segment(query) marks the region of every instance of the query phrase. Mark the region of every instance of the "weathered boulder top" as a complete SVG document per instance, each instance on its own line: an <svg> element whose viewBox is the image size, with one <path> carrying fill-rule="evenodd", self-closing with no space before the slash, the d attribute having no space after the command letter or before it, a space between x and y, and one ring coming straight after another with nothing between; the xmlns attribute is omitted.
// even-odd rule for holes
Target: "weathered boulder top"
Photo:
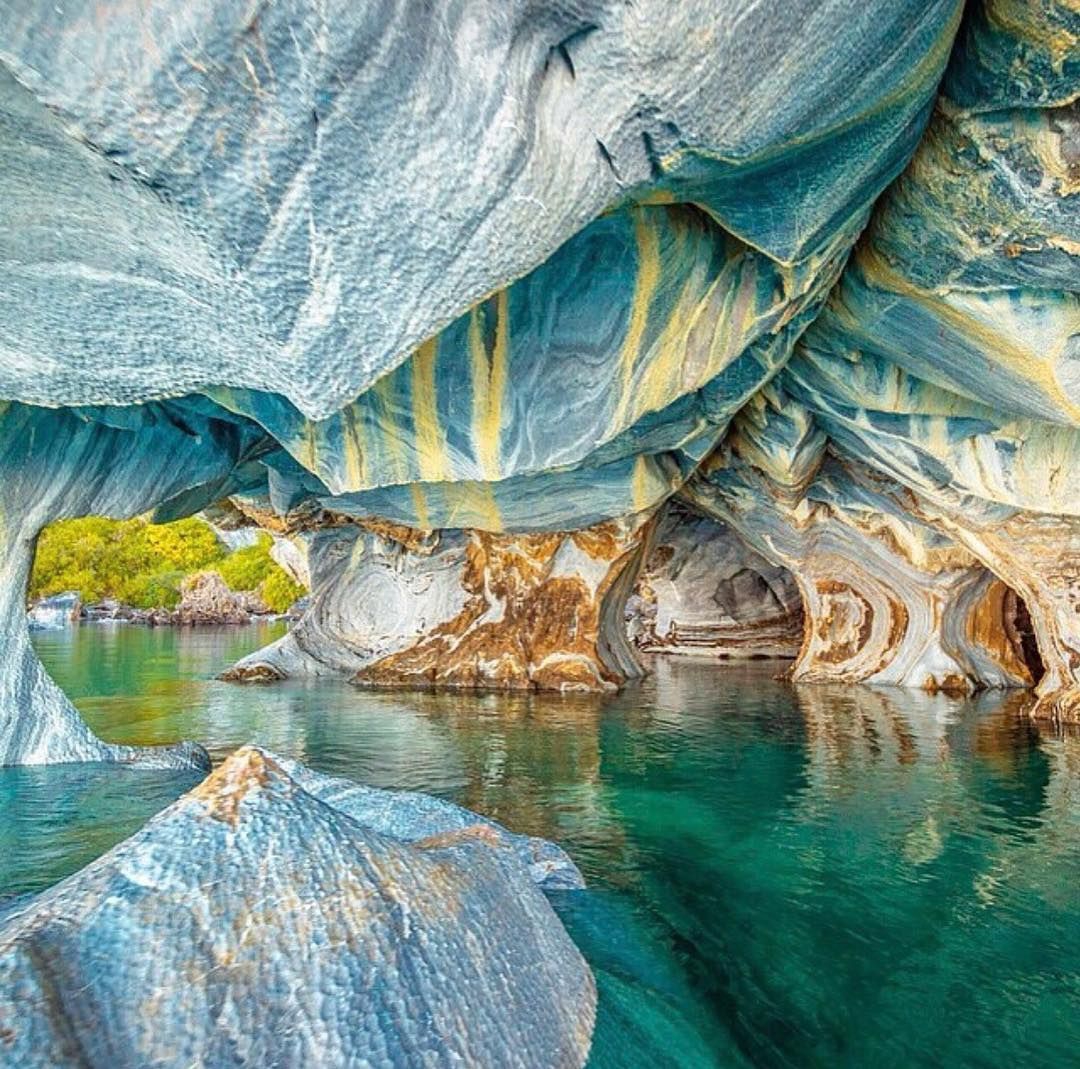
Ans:
<svg viewBox="0 0 1080 1069"><path fill-rule="evenodd" d="M403 825L392 815L402 799L391 799L367 827L347 812L374 814L371 796L350 799L344 785L291 765L297 780L267 752L247 746L225 761L210 777L109 853L54 888L12 908L0 925L0 1065L27 1069L73 1065L116 1068L154 1066L439 1066L578 1067L586 1062L595 1013L596 990L588 967L505 834L484 821L465 828L454 818L440 835L408 841L383 832L403 828L406 836L441 824L412 800ZM323 802L301 784L324 791Z"/></svg>
<svg viewBox="0 0 1080 1069"><path fill-rule="evenodd" d="M122 2L4 0L0 7L0 197L7 221L0 231L0 397L41 405L126 404L229 385L282 396L312 420L336 413L476 302L521 278L610 207L643 200L695 203L724 230L783 265L806 260L867 209L914 148L957 26L959 0L819 0L794 15L788 0L669 4L668 0L582 0L558 6L515 1L313 5L293 0L266 6L231 0Z"/></svg>
<svg viewBox="0 0 1080 1069"><path fill-rule="evenodd" d="M543 838L514 834L495 822L451 802L419 792L384 790L363 785L351 780L318 773L297 761L278 757L277 763L303 790L370 829L405 842L413 842L437 836L477 829L491 833L504 845L517 853L536 884L545 890L581 889L585 880L568 855L557 845Z"/></svg>

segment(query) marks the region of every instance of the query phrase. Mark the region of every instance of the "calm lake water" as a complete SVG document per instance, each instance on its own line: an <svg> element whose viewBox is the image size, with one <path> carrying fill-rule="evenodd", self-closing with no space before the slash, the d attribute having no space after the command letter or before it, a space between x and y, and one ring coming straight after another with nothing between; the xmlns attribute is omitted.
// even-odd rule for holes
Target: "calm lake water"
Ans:
<svg viewBox="0 0 1080 1069"><path fill-rule="evenodd" d="M427 790L493 817L512 829L555 839L569 851L590 881L591 892L555 903L599 977L601 1013L590 1066L855 1066L1076 1066L1080 1061L1080 737L1038 729L1023 717L1020 696L987 695L971 701L865 689L794 688L774 680L777 665L730 666L662 659L646 682L609 699L371 693L334 682L248 687L214 681L215 672L280 633L265 627L188 631L93 625L34 637L44 663L101 736L135 744L197 738L216 758L251 740L325 771L378 786ZM190 775L76 767L0 770L0 894L39 889L70 873L126 836L195 782Z"/></svg>

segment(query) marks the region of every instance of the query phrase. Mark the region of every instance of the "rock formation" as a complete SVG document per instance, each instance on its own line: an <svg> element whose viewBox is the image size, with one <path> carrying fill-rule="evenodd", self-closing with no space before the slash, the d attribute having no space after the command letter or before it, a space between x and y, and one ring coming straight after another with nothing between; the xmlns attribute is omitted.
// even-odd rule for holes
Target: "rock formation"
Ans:
<svg viewBox="0 0 1080 1069"><path fill-rule="evenodd" d="M367 685L609 689L640 672L622 629L626 601L655 525L673 555L646 571L639 638L645 645L795 652L790 571L806 610L795 678L956 689L1039 684L1040 712L1064 716L1080 705L1076 384L1080 15L1070 1L974 0L824 0L797 14L782 0L702 4L592 0L557 10L526 3L356 6L330 15L288 1L253 13L228 0L73 3L14 6L0 33L0 196L15 224L0 231L0 397L10 401L0 473L5 551L0 709L12 738L0 760L77 756L43 708L62 703L39 672L14 611L35 532L53 516L105 509L184 515L232 495L254 503L293 573L310 578L312 602L291 636L235 666L234 679L337 670ZM693 547L705 522L665 504L675 498L724 523L765 560L738 569L717 535ZM32 426L53 441L47 465L23 459ZM710 590L688 616L684 595Z"/></svg>
<svg viewBox="0 0 1080 1069"><path fill-rule="evenodd" d="M168 749L146 750L109 746L94 737L69 701L47 675L31 648L26 613L26 593L37 534L52 520L90 514L135 516L201 485L227 485L227 476L242 462L253 441L250 431L227 422L175 412L169 404L94 410L50 410L13 403L0 403L0 646L0 764L35 763L70 760L115 760L210 767L204 752L190 744Z"/></svg>
<svg viewBox="0 0 1080 1069"><path fill-rule="evenodd" d="M302 535L313 595L306 614L290 632L272 646L250 656L225 673L225 679L264 681L300 674L342 673L367 686L576 690L612 690L640 670L624 636L623 607L637 572L650 526L639 518L564 534L499 535L481 531L425 533L398 526L360 522L322 528Z"/></svg>
<svg viewBox="0 0 1080 1069"><path fill-rule="evenodd" d="M175 611L171 614L172 622L184 626L191 626L205 623L220 624L249 622L254 614L269 612L261 600L253 592L238 592L231 590L217 571L205 571L189 576L181 584L181 599Z"/></svg>
<svg viewBox="0 0 1080 1069"><path fill-rule="evenodd" d="M1023 686L1033 682L1016 624L1007 620L1001 587L972 554L936 528L921 522L894 502L897 485L853 460L842 460L830 451L811 414L774 387L760 395L742 415L724 450L713 455L686 490L698 506L723 518L796 576L806 615L805 633L792 678L805 682L868 682L964 693L987 687Z"/></svg>
<svg viewBox="0 0 1080 1069"><path fill-rule="evenodd" d="M799 588L790 573L751 550L733 529L689 508L685 501L675 498L668 503L658 522L652 545L628 608L630 634L637 647L647 652L666 652L731 657L796 657L803 640L803 613Z"/></svg>
<svg viewBox="0 0 1080 1069"><path fill-rule="evenodd" d="M0 923L0 1065L16 1067L191 1065L460 1065L581 1067L588 1054L597 1000L593 977L522 860L522 839L440 802L353 788L294 766L292 776L267 752L246 747L128 840L59 885L10 909ZM534 852L555 863L558 849L539 843Z"/></svg>
<svg viewBox="0 0 1080 1069"><path fill-rule="evenodd" d="M1043 666L1038 712L1074 716L1080 693L1080 585L1080 536L1075 471L1078 454L1077 359L1080 238L1080 18L1073 4L987 4L973 5L955 50L934 118L909 168L885 195L829 303L807 334L782 377L787 391L814 411L836 454L857 458L895 481L897 507L948 535L1021 597L1031 617Z"/></svg>

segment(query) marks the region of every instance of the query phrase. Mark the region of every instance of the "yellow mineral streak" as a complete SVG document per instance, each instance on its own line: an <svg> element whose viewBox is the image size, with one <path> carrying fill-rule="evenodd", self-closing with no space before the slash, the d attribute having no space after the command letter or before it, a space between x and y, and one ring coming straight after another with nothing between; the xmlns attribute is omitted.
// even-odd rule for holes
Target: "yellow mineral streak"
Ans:
<svg viewBox="0 0 1080 1069"><path fill-rule="evenodd" d="M395 375L387 375L377 381L371 389L371 393L378 402L388 460L392 462L394 474L392 482L400 484L411 480L405 453L405 431L400 422L400 410L397 400L394 379Z"/></svg>
<svg viewBox="0 0 1080 1069"><path fill-rule="evenodd" d="M484 306L473 308L470 319L469 334L473 392L473 436L474 448L482 476L487 479L501 479L501 438L502 412L508 373L510 334L507 290L502 290L494 297L496 320L494 344L489 358L484 341L483 324Z"/></svg>
<svg viewBox="0 0 1080 1069"><path fill-rule="evenodd" d="M422 484L414 482L409 485L418 528L425 530L430 530L431 526L425 491Z"/></svg>
<svg viewBox="0 0 1080 1069"><path fill-rule="evenodd" d="M651 221L650 213L637 209L632 212L638 257L638 264L628 326L621 353L619 375L620 397L607 437L614 437L628 425L628 417L633 396L634 374L649 318L649 309L660 279L660 258L657 232Z"/></svg>
<svg viewBox="0 0 1080 1069"><path fill-rule="evenodd" d="M1011 324L1003 323L1007 330L995 329L996 325L975 317L972 303L959 294L944 295L927 291L915 285L891 267L869 244L858 253L859 264L868 281L885 291L901 295L927 308L932 316L943 321L960 334L976 343L998 363L1037 388L1074 422L1080 424L1080 406L1072 400L1058 382L1055 373L1055 366L1042 351L1035 351L1017 342ZM985 302L980 302L978 311L986 313ZM999 321L1009 318L999 312Z"/></svg>
<svg viewBox="0 0 1080 1069"><path fill-rule="evenodd" d="M642 453L636 458L632 477L632 497L635 511L640 512L647 508L652 502L650 481L649 459Z"/></svg>
<svg viewBox="0 0 1080 1069"><path fill-rule="evenodd" d="M450 502L448 527L475 528L486 531L499 532L503 530L503 523L492 485L486 482L461 482L447 485L446 490Z"/></svg>
<svg viewBox="0 0 1080 1069"><path fill-rule="evenodd" d="M366 458L367 448L363 421L358 419L356 406L348 405L342 412L343 432L342 438L344 449L346 478L349 490L360 490L368 487L368 476L366 466Z"/></svg>
<svg viewBox="0 0 1080 1069"><path fill-rule="evenodd" d="M632 413L628 421L631 425L644 414L659 411L678 398L684 392L679 381L685 362L687 327L691 313L696 304L697 288L691 279L685 287L668 321L650 352L643 370L640 387L635 391Z"/></svg>
<svg viewBox="0 0 1080 1069"><path fill-rule="evenodd" d="M1046 49L1050 54L1053 65L1059 70L1064 61L1071 55L1078 45L1078 38L1063 26L1054 27L1048 19L1038 17L1039 5L1032 4L1030 0L987 0L986 13L989 21L996 24L1007 33L1021 40ZM1074 0L1066 0L1065 6L1076 10L1080 9Z"/></svg>
<svg viewBox="0 0 1080 1069"><path fill-rule="evenodd" d="M411 359L412 377L412 409L419 474L421 480L429 482L448 480L446 442L439 421L436 386L436 371L438 351L438 343L435 337L422 344Z"/></svg>

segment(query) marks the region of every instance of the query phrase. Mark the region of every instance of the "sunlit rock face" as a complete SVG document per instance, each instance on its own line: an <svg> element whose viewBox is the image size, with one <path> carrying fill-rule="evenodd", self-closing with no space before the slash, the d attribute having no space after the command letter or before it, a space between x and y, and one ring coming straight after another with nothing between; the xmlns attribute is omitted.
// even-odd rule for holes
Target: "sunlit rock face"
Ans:
<svg viewBox="0 0 1080 1069"><path fill-rule="evenodd" d="M131 517L207 486L216 494L257 450L258 436L226 420L175 411L169 405L71 410L53 410L0 402L0 659L0 764L93 760L210 767L202 750L187 744L175 748L143 749L108 745L95 738L64 694L47 675L30 646L26 614L26 592L38 533L50 521L89 514Z"/></svg>
<svg viewBox="0 0 1080 1069"><path fill-rule="evenodd" d="M686 491L697 506L725 520L770 558L790 569L798 581L806 615L805 637L792 675L797 682L861 682L963 692L988 687L1022 686L1032 682L1016 620L1017 605L972 554L935 527L920 521L896 502L897 484L853 460L833 456L812 414L775 387L757 398L740 418L723 451L712 456Z"/></svg>
<svg viewBox="0 0 1080 1069"><path fill-rule="evenodd" d="M673 498L659 519L648 556L627 609L629 633L635 645L647 652L729 657L796 657L803 641L803 612L799 589L791 574L752 551L734 531Z"/></svg>
<svg viewBox="0 0 1080 1069"><path fill-rule="evenodd" d="M1045 670L1038 713L1075 716L1080 698L1080 507L1075 474L1080 448L1077 376L1080 330L1080 115L1077 110L1079 17L1073 5L1000 3L975 6L956 45L935 118L909 168L885 195L840 284L782 376L786 390L809 408L837 452L888 474L899 508L947 534L1019 594L1030 612Z"/></svg>
<svg viewBox="0 0 1080 1069"><path fill-rule="evenodd" d="M530 873L517 838L479 819L468 825L458 807L420 809L399 795L354 797L334 781L294 766L295 779L267 752L247 747L230 757L211 777L89 867L9 912L0 925L0 1064L22 1067L188 1065L474 1065L578 1068L587 1060L597 995L590 971Z"/></svg>
<svg viewBox="0 0 1080 1069"><path fill-rule="evenodd" d="M623 614L650 532L648 517L636 517L570 533L498 535L480 531L425 532L367 521L326 526L295 534L293 545L302 547L313 592L308 610L286 637L236 664L223 678L246 681L268 681L294 675L338 673L366 686L572 690L611 690L641 671L623 630Z"/></svg>

